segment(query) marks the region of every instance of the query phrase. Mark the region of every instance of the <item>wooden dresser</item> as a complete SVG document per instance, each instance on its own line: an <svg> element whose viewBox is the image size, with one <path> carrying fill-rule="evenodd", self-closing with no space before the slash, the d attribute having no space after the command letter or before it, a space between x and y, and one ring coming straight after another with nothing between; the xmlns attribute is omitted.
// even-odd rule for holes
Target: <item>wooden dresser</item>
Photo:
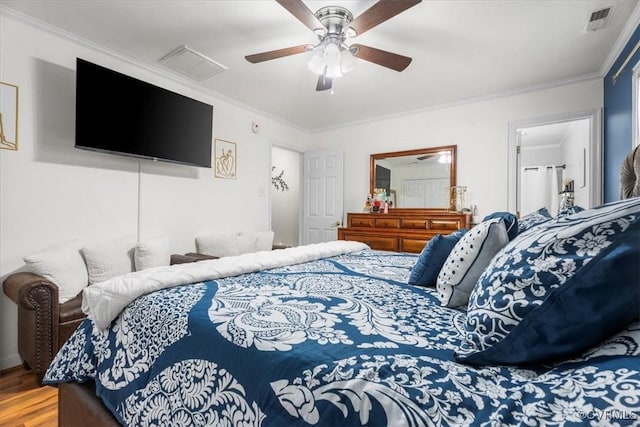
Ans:
<svg viewBox="0 0 640 427"><path fill-rule="evenodd" d="M461 228L470 228L471 217L469 214L455 213L439 210L415 209L391 209L388 214L380 213L347 213L347 227L338 229L338 240L344 240L359 241L367 244L373 249L417 253L421 252L427 242L434 236L438 234L449 234Z"/></svg>

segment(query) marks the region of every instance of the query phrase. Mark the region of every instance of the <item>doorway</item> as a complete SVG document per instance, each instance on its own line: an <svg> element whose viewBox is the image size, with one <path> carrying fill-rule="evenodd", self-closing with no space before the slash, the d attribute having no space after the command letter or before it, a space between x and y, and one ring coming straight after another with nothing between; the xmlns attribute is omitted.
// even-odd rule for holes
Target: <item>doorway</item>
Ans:
<svg viewBox="0 0 640 427"><path fill-rule="evenodd" d="M272 184L270 188L271 214L271 226L274 233L274 244L282 246L298 246L300 242L300 208L302 201L301 188L302 154L293 150L272 145L271 160L271 172Z"/></svg>
<svg viewBox="0 0 640 427"><path fill-rule="evenodd" d="M556 215L563 202L562 197L570 194L573 198L573 204L586 208L597 206L602 203L602 168L600 122L601 110L539 118L535 118L509 123L509 172L508 181L509 195L508 200L509 210L523 216L542 207L546 207L552 215ZM571 193L562 193L570 189Z"/></svg>

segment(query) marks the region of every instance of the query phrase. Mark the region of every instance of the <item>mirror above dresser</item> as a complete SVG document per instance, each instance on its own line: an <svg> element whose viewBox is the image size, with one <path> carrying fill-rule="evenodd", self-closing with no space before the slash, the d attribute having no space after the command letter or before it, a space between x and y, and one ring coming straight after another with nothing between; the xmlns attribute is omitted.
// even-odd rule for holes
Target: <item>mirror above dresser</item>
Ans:
<svg viewBox="0 0 640 427"><path fill-rule="evenodd" d="M445 210L449 208L449 202L450 188L456 186L456 145L449 145L410 150L374 154L370 154L370 194L374 195L382 189L391 201L394 208L411 209L434 209Z"/></svg>
<svg viewBox="0 0 640 427"><path fill-rule="evenodd" d="M358 212L348 213L346 227L338 228L338 239L364 242L373 249L394 251L419 253L432 237L438 234L447 235L459 229L470 227L471 217L468 213L449 211L449 205L451 187L456 187L456 145L451 145L411 150L374 154L370 155L370 195L384 194L383 198L392 200L392 206L387 212Z"/></svg>

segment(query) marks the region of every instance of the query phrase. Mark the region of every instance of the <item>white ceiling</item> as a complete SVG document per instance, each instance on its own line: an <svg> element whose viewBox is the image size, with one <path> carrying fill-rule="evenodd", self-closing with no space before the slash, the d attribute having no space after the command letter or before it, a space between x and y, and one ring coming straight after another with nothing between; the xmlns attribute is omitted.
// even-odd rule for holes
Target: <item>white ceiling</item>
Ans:
<svg viewBox="0 0 640 427"><path fill-rule="evenodd" d="M186 45L227 66L228 70L200 83L205 88L247 107L306 130L311 131L475 99L600 75L618 38L639 0L427 0L352 40L358 43L413 57L412 65L400 73L361 60L351 73L334 82L334 93L315 91L317 76L306 68L307 53L256 64L246 62L245 55L318 41L314 34L276 2L267 0L157 0L57 0L36 1L0 0L0 4L168 73L158 60L179 46ZM583 33L586 20L592 11L611 5L615 6L607 28L595 32ZM348 8L356 17L376 2L368 0L345 1L305 1L312 11L328 5L338 5Z"/></svg>
<svg viewBox="0 0 640 427"><path fill-rule="evenodd" d="M523 149L533 148L534 149L538 149L550 146L559 147L570 130L578 121L568 121L557 123L523 128L518 130L520 133L521 139L520 141ZM587 121L589 119L581 119Z"/></svg>

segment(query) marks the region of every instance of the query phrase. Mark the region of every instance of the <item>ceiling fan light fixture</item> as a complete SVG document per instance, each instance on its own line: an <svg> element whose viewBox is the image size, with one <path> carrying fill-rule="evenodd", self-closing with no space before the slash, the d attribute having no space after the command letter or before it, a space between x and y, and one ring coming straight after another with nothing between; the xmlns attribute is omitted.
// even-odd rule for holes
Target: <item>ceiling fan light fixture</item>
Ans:
<svg viewBox="0 0 640 427"><path fill-rule="evenodd" d="M323 56L323 50L316 50L311 57L311 58L307 64L309 69L316 74L323 74L326 65Z"/></svg>
<svg viewBox="0 0 640 427"><path fill-rule="evenodd" d="M314 52L307 64L309 69L314 73L320 75L326 73L326 75L332 78L338 78L351 71L355 65L355 58L350 48L338 44L334 42L330 42L317 48Z"/></svg>
<svg viewBox="0 0 640 427"><path fill-rule="evenodd" d="M339 66L341 61L341 54L340 47L336 44L331 42L326 45L324 49L324 58L325 62L328 67L332 67Z"/></svg>
<svg viewBox="0 0 640 427"><path fill-rule="evenodd" d="M450 164L451 162L451 154L449 153L440 153L440 158L439 156L438 162L441 164Z"/></svg>
<svg viewBox="0 0 640 427"><path fill-rule="evenodd" d="M355 66L356 62L354 57L350 49L344 49L341 53L341 57L340 66L342 73L345 74L351 71Z"/></svg>
<svg viewBox="0 0 640 427"><path fill-rule="evenodd" d="M327 76L333 79L333 78L337 78L342 77L343 73L341 69L340 65L334 65L332 66L327 66L326 73Z"/></svg>

